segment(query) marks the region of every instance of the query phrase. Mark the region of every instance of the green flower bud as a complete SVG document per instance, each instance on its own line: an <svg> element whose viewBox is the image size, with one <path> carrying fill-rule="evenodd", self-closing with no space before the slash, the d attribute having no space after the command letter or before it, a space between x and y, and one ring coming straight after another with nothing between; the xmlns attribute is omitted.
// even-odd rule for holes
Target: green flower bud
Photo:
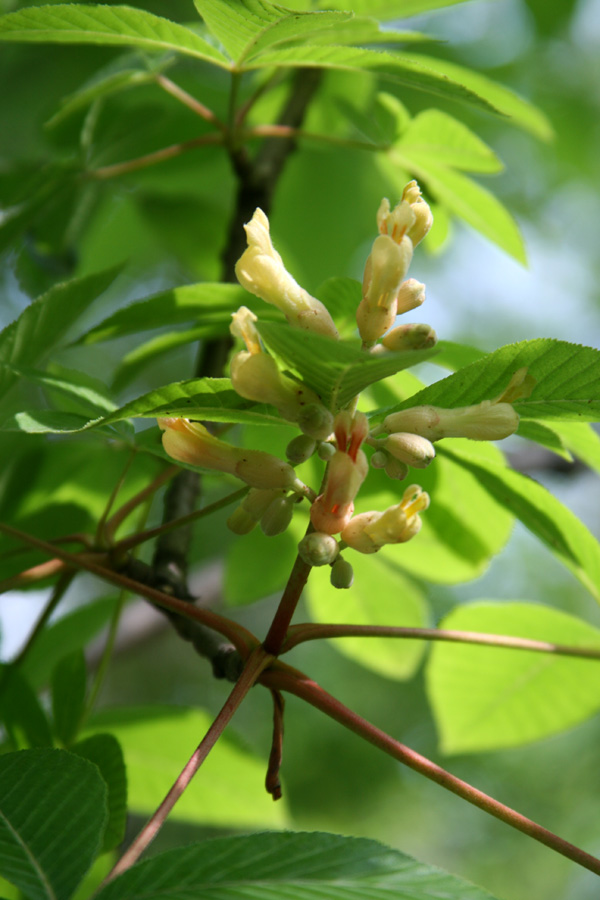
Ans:
<svg viewBox="0 0 600 900"><path fill-rule="evenodd" d="M321 566L331 564L335 559L339 551L338 544L335 538L328 534L320 532L314 532L305 536L299 544L298 549L299 554L306 563L312 566Z"/></svg>
<svg viewBox="0 0 600 900"><path fill-rule="evenodd" d="M327 462L332 459L336 452L336 448L335 445L329 442L322 441L318 444L317 449L317 454L321 460Z"/></svg>
<svg viewBox="0 0 600 900"><path fill-rule="evenodd" d="M313 454L316 448L316 441L307 435L302 434L298 436L289 442L286 448L286 456L289 462L293 465L298 465L309 459Z"/></svg>
<svg viewBox="0 0 600 900"><path fill-rule="evenodd" d="M317 440L325 440L331 435L333 428L333 416L331 412L319 402L314 402L308 404L301 409L296 417L297 424L304 433Z"/></svg>
<svg viewBox="0 0 600 900"><path fill-rule="evenodd" d="M275 499L268 507L261 519L261 529L266 536L275 536L285 531L289 525L292 519L295 499L292 495L291 497L280 497Z"/></svg>
<svg viewBox="0 0 600 900"><path fill-rule="evenodd" d="M372 455L370 459L370 464L373 468L378 469L386 468L385 467L389 460L388 454L382 449L377 449Z"/></svg>
<svg viewBox="0 0 600 900"><path fill-rule="evenodd" d="M242 506L239 506L228 518L226 523L229 530L236 534L241 535L249 533L257 524L257 520L250 515Z"/></svg>
<svg viewBox="0 0 600 900"><path fill-rule="evenodd" d="M353 585L354 575L352 565L339 556L332 566L331 571L330 580L333 587L340 589L348 589Z"/></svg>
<svg viewBox="0 0 600 900"><path fill-rule="evenodd" d="M407 477L409 469L407 464L393 457L388 456L388 460L385 466L385 471L388 476L389 477L395 480L403 480Z"/></svg>
<svg viewBox="0 0 600 900"><path fill-rule="evenodd" d="M436 333L429 325L425 324L411 323L399 326L393 329L381 339L381 343L386 349L397 352L428 349L434 346L437 341L437 337Z"/></svg>

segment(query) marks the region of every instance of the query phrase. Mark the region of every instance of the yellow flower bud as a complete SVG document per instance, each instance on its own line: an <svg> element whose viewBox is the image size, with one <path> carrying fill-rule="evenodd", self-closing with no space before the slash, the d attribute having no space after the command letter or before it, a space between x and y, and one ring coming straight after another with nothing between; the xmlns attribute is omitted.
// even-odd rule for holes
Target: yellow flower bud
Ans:
<svg viewBox="0 0 600 900"><path fill-rule="evenodd" d="M200 422L192 422L183 418L158 418L158 424L163 432L162 441L166 453L178 461L215 470L234 475L253 487L265 489L274 488L302 489L303 485L297 478L293 468L273 455L260 451L233 447L212 435Z"/></svg>
<svg viewBox="0 0 600 900"><path fill-rule="evenodd" d="M403 198L392 211L387 197L383 199L377 212L377 224L380 234L390 236L395 242L400 243L409 229L414 226L416 219L415 214L409 202Z"/></svg>
<svg viewBox="0 0 600 900"><path fill-rule="evenodd" d="M474 406L447 409L430 406L415 407L391 414L383 422L384 430L390 433L401 431L420 435L434 441L449 437L463 437L475 440L501 440L516 432L519 422L519 416L510 404L486 400Z"/></svg>
<svg viewBox="0 0 600 900"><path fill-rule="evenodd" d="M354 499L368 471L368 463L365 455L360 447L368 433L368 423L365 415L358 412L353 416L348 411L342 411L335 418L334 431L338 448L329 463L324 491L313 503L311 509L311 522L317 531L334 534L342 530L351 517L354 507Z"/></svg>
<svg viewBox="0 0 600 900"><path fill-rule="evenodd" d="M435 332L429 325L423 324L415 324L409 323L395 328L383 337L381 343L385 348L391 351L398 352L413 350L429 349L435 345L437 341L437 336Z"/></svg>
<svg viewBox="0 0 600 900"><path fill-rule="evenodd" d="M400 315L420 306L425 300L425 285L413 278L403 281L397 295L397 314Z"/></svg>
<svg viewBox="0 0 600 900"><path fill-rule="evenodd" d="M363 513L353 518L343 530L341 534L342 541L359 552L368 554L376 552L385 544L406 542L416 535L422 526L418 513L429 507L429 496L416 485L412 485L404 491L402 502L389 508L382 513L374 511Z"/></svg>
<svg viewBox="0 0 600 900"><path fill-rule="evenodd" d="M415 181L411 181L405 186L402 197L403 201L409 203L411 209L415 217L414 224L408 229L407 234L415 247L423 239L430 229L433 223L433 216L429 205L423 200L420 189Z"/></svg>
<svg viewBox="0 0 600 900"><path fill-rule="evenodd" d="M261 209L256 209L251 221L244 226L247 234L248 247L236 265L236 275L241 285L248 291L280 309L292 325L334 338L338 338L338 332L329 313L324 305L305 291L286 270L281 257L274 248L271 241L268 218Z"/></svg>
<svg viewBox="0 0 600 900"><path fill-rule="evenodd" d="M420 435L402 432L393 434L383 442L384 449L398 460L410 466L418 468L426 468L431 462L435 456L435 449L430 441Z"/></svg>

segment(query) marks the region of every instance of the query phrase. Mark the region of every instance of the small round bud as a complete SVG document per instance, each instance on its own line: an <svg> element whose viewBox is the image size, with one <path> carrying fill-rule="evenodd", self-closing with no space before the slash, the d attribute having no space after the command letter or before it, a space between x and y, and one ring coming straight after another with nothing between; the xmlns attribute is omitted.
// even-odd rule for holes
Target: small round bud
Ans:
<svg viewBox="0 0 600 900"><path fill-rule="evenodd" d="M409 469L405 463L395 458L390 456L385 466L385 471L388 476L389 477L396 480L403 480L407 477Z"/></svg>
<svg viewBox="0 0 600 900"><path fill-rule="evenodd" d="M289 442L286 448L286 456L289 462L293 465L298 465L309 459L313 454L316 448L316 441L307 435L303 434L298 436Z"/></svg>
<svg viewBox="0 0 600 900"><path fill-rule="evenodd" d="M435 331L427 324L410 323L394 328L383 337L381 343L386 349L397 352L428 349L434 346L437 341L437 336Z"/></svg>
<svg viewBox="0 0 600 900"><path fill-rule="evenodd" d="M292 497L280 497L273 500L262 517L260 522L263 533L267 536L275 536L284 532L290 524L293 514L293 510L296 498Z"/></svg>
<svg viewBox="0 0 600 900"><path fill-rule="evenodd" d="M332 564L330 579L332 586L339 589L348 589L353 585L354 575L352 565L345 560L341 556Z"/></svg>
<svg viewBox="0 0 600 900"><path fill-rule="evenodd" d="M257 524L257 520L250 515L241 505L229 516L226 523L229 530L236 534L241 535L249 533Z"/></svg>
<svg viewBox="0 0 600 900"><path fill-rule="evenodd" d="M370 464L373 468L378 469L386 468L385 467L388 462L389 458L388 454L382 449L377 449L372 455L370 459Z"/></svg>
<svg viewBox="0 0 600 900"><path fill-rule="evenodd" d="M296 418L297 424L306 435L318 440L325 440L331 435L333 427L333 415L327 408L320 403L309 403L300 410Z"/></svg>
<svg viewBox="0 0 600 900"><path fill-rule="evenodd" d="M334 444L327 442L323 441L318 444L317 450L317 454L319 458L326 462L332 459L336 452L336 448Z"/></svg>
<svg viewBox="0 0 600 900"><path fill-rule="evenodd" d="M314 532L305 536L300 542L298 546L298 552L302 559L308 564L312 566L321 566L331 564L335 559L339 551L336 539L331 535L320 532Z"/></svg>

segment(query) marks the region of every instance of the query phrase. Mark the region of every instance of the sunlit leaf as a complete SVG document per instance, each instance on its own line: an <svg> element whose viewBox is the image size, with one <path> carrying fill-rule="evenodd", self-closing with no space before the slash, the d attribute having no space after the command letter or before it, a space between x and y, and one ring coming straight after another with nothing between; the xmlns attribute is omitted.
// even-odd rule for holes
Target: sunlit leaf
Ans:
<svg viewBox="0 0 600 900"><path fill-rule="evenodd" d="M411 627L424 627L429 624L427 603L418 588L391 564L390 553L384 558L381 553L369 556L348 552L344 557L352 565L355 577L354 583L350 589L341 591L330 584L328 567L314 570L306 590L312 620L320 623L370 625L399 625ZM350 637L331 639L332 645L345 655L371 670L392 679L409 679L419 664L425 645L417 640L406 641L383 638Z"/></svg>
<svg viewBox="0 0 600 900"><path fill-rule="evenodd" d="M86 5L80 4L58 4L49 6L29 7L6 15L0 19L0 40L10 41L56 43L77 43L136 47L149 51L160 51L173 50L223 67L227 67L227 60L218 50L194 32L181 25L143 10L125 6Z"/></svg>
<svg viewBox="0 0 600 900"><path fill-rule="evenodd" d="M172 707L140 707L109 710L97 716L91 724L94 731L110 731L119 742L123 751L128 775L128 799L130 810L149 815L158 806L210 726L213 717L201 710ZM286 814L285 805L275 804L264 789L265 762L240 746L226 734L221 738L192 783L178 802L172 813L173 818L189 822L217 825L221 827L282 827Z"/></svg>
<svg viewBox="0 0 600 900"><path fill-rule="evenodd" d="M597 713L600 708L600 660L578 658L546 653L454 643L434 642L426 670L428 696L432 705L444 753L474 752L521 745L565 730ZM575 646L600 647L600 630L566 613L539 605L521 602L502 602L478 601L455 609L440 622L441 629L513 636Z"/></svg>

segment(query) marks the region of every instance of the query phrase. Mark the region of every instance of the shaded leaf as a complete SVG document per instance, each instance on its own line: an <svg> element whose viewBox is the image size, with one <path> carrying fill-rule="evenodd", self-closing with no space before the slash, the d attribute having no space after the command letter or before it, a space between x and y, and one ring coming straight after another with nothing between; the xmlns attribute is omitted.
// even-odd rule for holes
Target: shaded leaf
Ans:
<svg viewBox="0 0 600 900"><path fill-rule="evenodd" d="M45 712L36 694L24 676L15 665L8 664L0 667L0 718L10 738L17 747L21 745L24 739L30 747L53 747L53 742L50 726Z"/></svg>
<svg viewBox="0 0 600 900"><path fill-rule="evenodd" d="M67 900L91 864L99 847L106 818L106 787L96 767L86 760L62 750L28 750L0 756L0 873L9 881L17 885L30 900Z"/></svg>
<svg viewBox="0 0 600 900"><path fill-rule="evenodd" d="M71 752L88 760L97 766L107 787L108 820L106 825L101 851L105 852L112 849L122 842L124 837L127 815L127 780L123 755L120 745L114 736L110 734L97 734L76 743L70 748Z"/></svg>
<svg viewBox="0 0 600 900"><path fill-rule="evenodd" d="M373 841L316 833L265 834L216 839L163 853L134 867L97 894L97 900L138 900L142 895L148 899L168 896L170 900L182 900L199 892L209 900L261 900L284 897L288 900L306 900L326 897L330 900L380 900L384 897L417 900L494 900L490 895L471 884Z"/></svg>
<svg viewBox="0 0 600 900"><path fill-rule="evenodd" d="M441 452L472 473L486 490L508 509L512 511L528 529L544 543L559 560L569 568L600 603L600 545L582 522L544 487L525 475L482 458L475 447L471 452L463 448L459 450L448 440Z"/></svg>
<svg viewBox="0 0 600 900"><path fill-rule="evenodd" d="M600 661L502 648L435 642L432 648L426 671L427 689L440 735L442 749L448 753L474 752L521 745L562 731L588 718L600 710ZM502 602L479 601L455 608L439 625L443 629L515 636L566 645L600 647L600 630L566 613L543 606L521 602Z"/></svg>
<svg viewBox="0 0 600 900"><path fill-rule="evenodd" d="M137 47L147 51L162 51L173 50L223 67L227 67L227 60L218 50L194 32L183 26L143 10L125 6L86 5L80 4L58 4L49 6L29 7L0 17L0 40L10 41L56 43L77 43Z"/></svg>
<svg viewBox="0 0 600 900"><path fill-rule="evenodd" d="M54 668L51 681L52 691L52 703L54 730L56 736L63 745L68 747L76 737L84 711L86 694L87 670L83 651L79 649L63 657Z"/></svg>
<svg viewBox="0 0 600 900"><path fill-rule="evenodd" d="M27 307L17 319L0 332L0 363L7 364L0 369L0 394L6 392L14 383L17 377L7 367L34 366L50 353L90 304L107 289L122 268L116 267L55 286Z"/></svg>

